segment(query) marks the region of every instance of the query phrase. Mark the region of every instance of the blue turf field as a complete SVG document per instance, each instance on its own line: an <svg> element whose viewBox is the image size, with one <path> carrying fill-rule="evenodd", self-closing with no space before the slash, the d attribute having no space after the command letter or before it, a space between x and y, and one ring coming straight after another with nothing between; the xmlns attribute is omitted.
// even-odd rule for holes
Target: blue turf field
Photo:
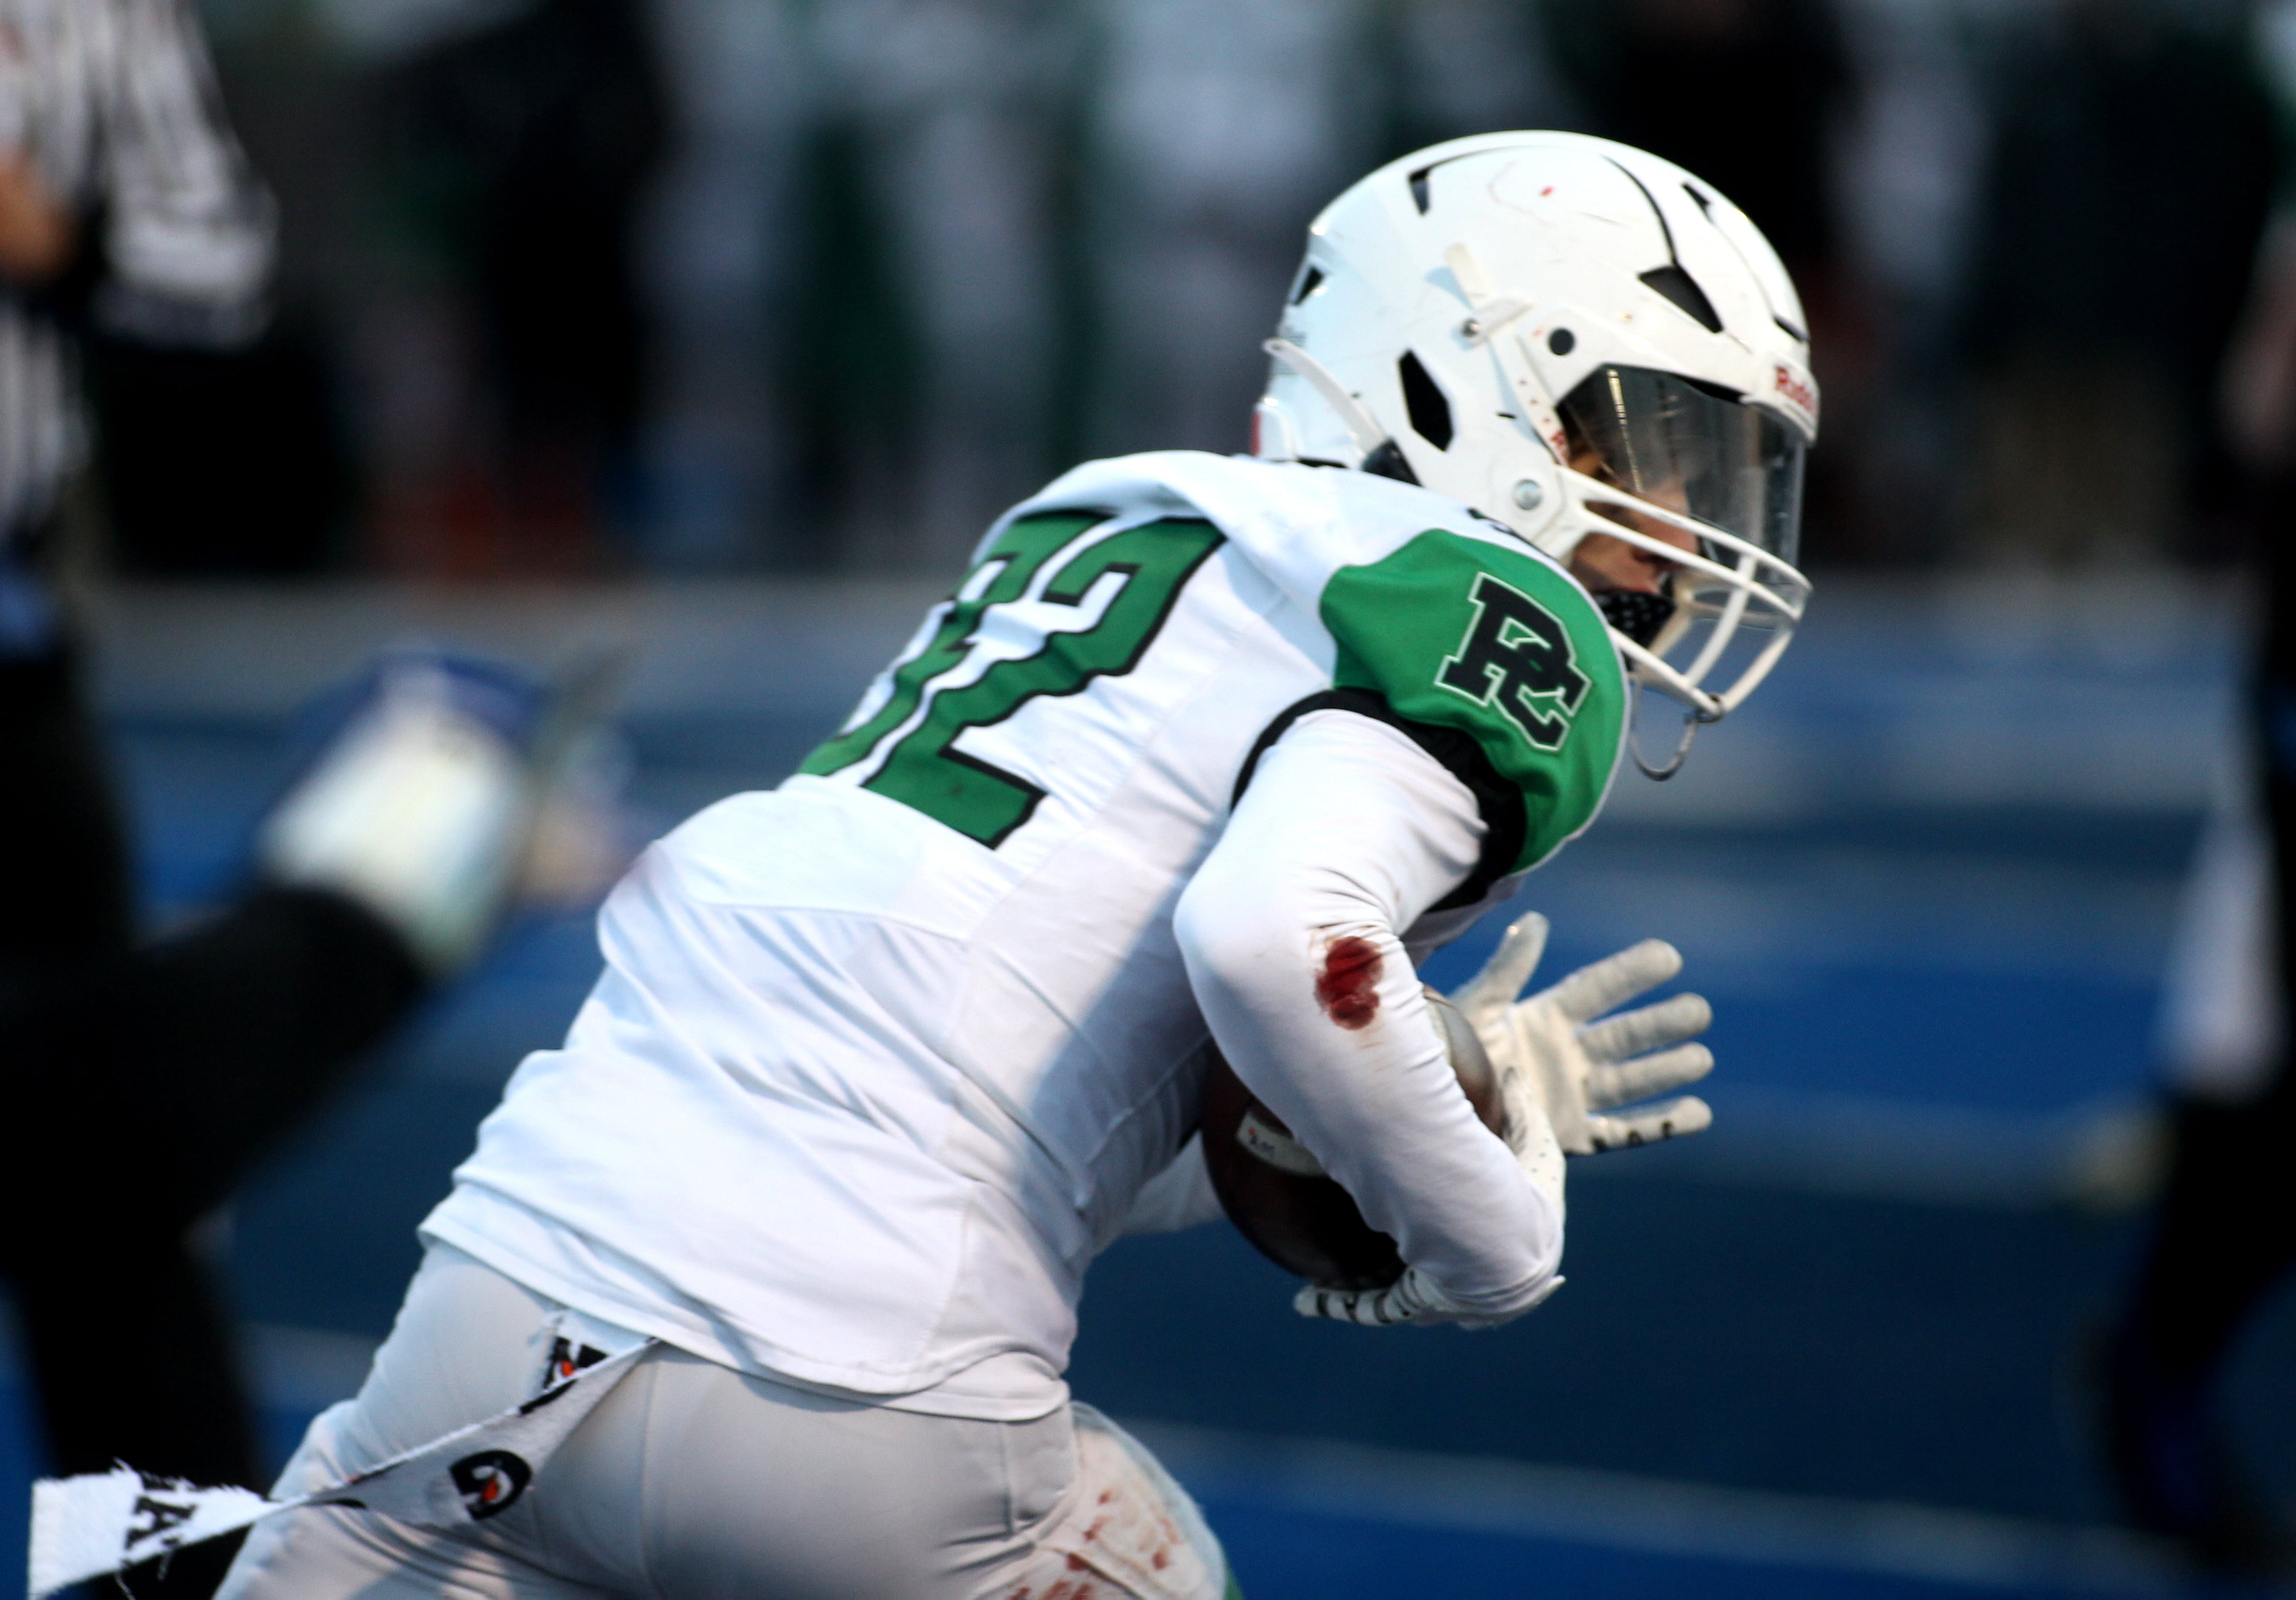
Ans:
<svg viewBox="0 0 2296 1600"><path fill-rule="evenodd" d="M2155 1583L2137 1553L2086 1535L2104 1515L2080 1445L2075 1342L2109 1294L2133 1237L2129 1218L2067 1203L2069 1153L2145 1089L2160 960L2225 722L2233 644L2224 606L2197 592L1890 590L1847 585L1742 720L1708 733L1677 784L1624 778L1611 816L1536 879L1526 901L1554 920L1556 968L1653 932L1676 940L1716 1008L1715 1134L1575 1173L1569 1289L1535 1317L1496 1334L1364 1333L1292 1317L1283 1279L1226 1232L1119 1244L1094 1276L1073 1374L1079 1393L1119 1415L1189 1429L1175 1446L1257 1596L1480 1593L1822 1596L2090 1593ZM708 591L591 608L555 597L487 605L319 595L281 609L232 595L133 597L105 615L114 710L159 915L205 902L228 885L250 820L277 778L279 735L297 692L410 621L527 652L587 628L621 628L647 641L624 723L643 830L788 769L906 626L915 595ZM412 1234L521 1051L553 1041L595 969L586 922L578 916L521 926L472 982L439 1002L359 1091L254 1183L235 1214L231 1263L242 1307L266 1326L378 1337L415 1257ZM2240 1423L2279 1482L2296 1481L2296 1327L2283 1315L2261 1333L2239 1376ZM1447 985L1496 937L1488 924L1430 972ZM1399 1495L1428 1463L1449 1463L1456 1496ZM1525 1487L1482 1461L1595 1474ZM1311 1464L1253 1455L1268 1440L1342 1453ZM22 1433L0 1414L0 1471L23 1472ZM1894 1504L1934 1508L1873 1533L1863 1520ZM1691 1505L1690 1533L1646 1537L1636 1519L1667 1521Z"/></svg>

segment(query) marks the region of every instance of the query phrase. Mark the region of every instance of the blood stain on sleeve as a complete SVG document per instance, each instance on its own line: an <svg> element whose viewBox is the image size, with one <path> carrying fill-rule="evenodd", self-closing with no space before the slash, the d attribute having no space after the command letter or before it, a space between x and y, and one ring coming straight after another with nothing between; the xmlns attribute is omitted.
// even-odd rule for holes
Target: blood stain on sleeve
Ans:
<svg viewBox="0 0 2296 1600"><path fill-rule="evenodd" d="M1324 964L1315 982L1318 1004L1337 1026L1352 1030L1368 1027L1381 1005L1377 987L1384 964L1380 948L1362 937L1346 936L1333 940L1325 952Z"/></svg>

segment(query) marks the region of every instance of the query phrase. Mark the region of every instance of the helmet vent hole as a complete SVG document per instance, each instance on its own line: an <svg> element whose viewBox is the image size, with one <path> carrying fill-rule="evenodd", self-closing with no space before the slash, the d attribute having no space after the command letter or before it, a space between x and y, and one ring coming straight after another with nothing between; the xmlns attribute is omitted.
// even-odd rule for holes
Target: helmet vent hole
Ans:
<svg viewBox="0 0 2296 1600"><path fill-rule="evenodd" d="M1559 328L1553 331L1548 339L1548 347L1553 353L1558 356L1568 356L1575 348L1575 335L1570 329Z"/></svg>
<svg viewBox="0 0 2296 1600"><path fill-rule="evenodd" d="M1411 173L1408 179L1409 188L1417 211L1423 216L1429 211L1431 202L1429 181L1433 168L1430 166Z"/></svg>
<svg viewBox="0 0 2296 1600"><path fill-rule="evenodd" d="M1449 402L1414 352L1406 351L1398 360L1398 371L1408 417L1413 430L1439 450L1447 449L1455 433Z"/></svg>
<svg viewBox="0 0 2296 1600"><path fill-rule="evenodd" d="M1311 264L1303 266L1299 280L1289 299L1291 305L1297 306L1312 295L1326 280L1326 275L1321 268Z"/></svg>
<svg viewBox="0 0 2296 1600"><path fill-rule="evenodd" d="M1708 298L1694 280L1678 266L1671 265L1640 274L1641 282L1713 332L1722 332L1722 322Z"/></svg>

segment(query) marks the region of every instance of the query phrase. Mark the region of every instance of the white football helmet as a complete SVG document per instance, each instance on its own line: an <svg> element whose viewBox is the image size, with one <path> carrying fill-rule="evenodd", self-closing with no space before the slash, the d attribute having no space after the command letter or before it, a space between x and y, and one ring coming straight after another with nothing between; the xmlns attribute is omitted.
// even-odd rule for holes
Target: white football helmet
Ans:
<svg viewBox="0 0 2296 1600"><path fill-rule="evenodd" d="M1810 588L1796 562L1803 459L1816 433L1818 403L1799 299L1777 256L1743 213L1684 168L1626 145L1563 132L1507 132L1456 139L1388 164L1345 191L1316 218L1271 353L1273 375L1254 418L1259 456L1357 468L1411 480L1462 502L1565 562L1589 534L1609 535L1674 562L1662 594L1596 595L1634 678L1683 702L1695 723L1718 719L1745 700L1788 644Z"/></svg>

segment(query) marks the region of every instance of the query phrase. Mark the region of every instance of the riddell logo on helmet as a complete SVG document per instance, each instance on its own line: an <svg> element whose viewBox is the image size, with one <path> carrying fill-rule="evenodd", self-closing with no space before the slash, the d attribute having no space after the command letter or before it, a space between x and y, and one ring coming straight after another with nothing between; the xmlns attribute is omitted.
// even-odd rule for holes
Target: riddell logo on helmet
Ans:
<svg viewBox="0 0 2296 1600"><path fill-rule="evenodd" d="M1774 365L1774 390L1797 410L1815 420L1818 411L1818 398L1814 385L1782 364Z"/></svg>

